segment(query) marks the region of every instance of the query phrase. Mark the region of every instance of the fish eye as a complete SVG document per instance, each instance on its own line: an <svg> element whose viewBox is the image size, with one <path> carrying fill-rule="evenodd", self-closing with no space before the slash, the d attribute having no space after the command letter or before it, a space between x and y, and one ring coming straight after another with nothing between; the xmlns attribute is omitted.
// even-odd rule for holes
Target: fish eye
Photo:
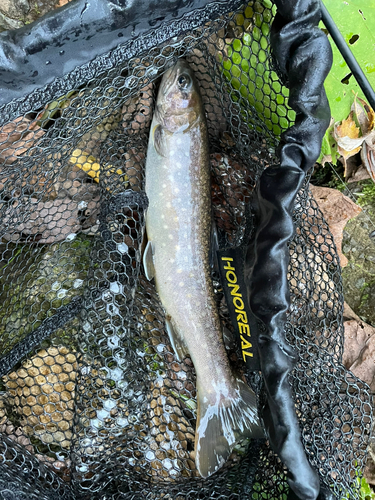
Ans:
<svg viewBox="0 0 375 500"><path fill-rule="evenodd" d="M185 90L190 86L191 82L191 78L186 74L181 74L178 79L178 85L180 89Z"/></svg>

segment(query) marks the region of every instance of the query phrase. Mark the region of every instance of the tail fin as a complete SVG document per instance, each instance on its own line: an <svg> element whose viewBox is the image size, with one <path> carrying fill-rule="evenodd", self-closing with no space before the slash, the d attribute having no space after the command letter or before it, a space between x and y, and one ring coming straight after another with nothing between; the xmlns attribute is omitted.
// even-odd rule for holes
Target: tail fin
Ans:
<svg viewBox="0 0 375 500"><path fill-rule="evenodd" d="M236 441L241 437L251 437L256 438L263 437L263 432L261 428L257 412L256 398L254 393L242 380L237 380L231 395L215 394L216 401L203 390L198 387L198 413L195 446L196 455L195 459L197 468L202 477L208 477L222 467L228 458Z"/></svg>

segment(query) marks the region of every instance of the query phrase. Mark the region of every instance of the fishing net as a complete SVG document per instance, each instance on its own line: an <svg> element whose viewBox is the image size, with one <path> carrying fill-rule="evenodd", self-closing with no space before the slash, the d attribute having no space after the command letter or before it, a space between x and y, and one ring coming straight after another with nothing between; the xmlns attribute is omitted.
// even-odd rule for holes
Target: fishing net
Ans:
<svg viewBox="0 0 375 500"><path fill-rule="evenodd" d="M285 467L266 440L240 441L223 468L204 481L196 470L194 448L197 404L194 367L189 357L178 363L166 334L164 312L153 283L145 278L142 262L146 204L144 171L150 125L161 74L181 56L189 62L199 82L208 123L212 177L212 206L222 248L239 246L255 236L258 221L252 198L262 171L279 161L275 153L279 135L293 123L296 115L288 105L289 94L272 65L269 34L276 7L266 0L241 5L237 2L215 2L155 30L134 42L123 44L62 79L21 100L15 100L2 108L0 188L1 237L0 242L0 348L2 353L0 407L0 499L79 499L280 499L292 498ZM343 346L342 291L339 261L332 235L305 182L296 199L293 219L297 230L289 243L288 281L291 300L285 330L287 346L294 350L296 361L289 378L305 452L322 483L338 498L359 498L359 473L363 469L371 421L371 401L368 387L340 364ZM263 406L267 394L260 373L247 373L237 346L228 338L226 344L231 363L245 374ZM213 270L213 284L222 323L233 333L221 281Z"/></svg>

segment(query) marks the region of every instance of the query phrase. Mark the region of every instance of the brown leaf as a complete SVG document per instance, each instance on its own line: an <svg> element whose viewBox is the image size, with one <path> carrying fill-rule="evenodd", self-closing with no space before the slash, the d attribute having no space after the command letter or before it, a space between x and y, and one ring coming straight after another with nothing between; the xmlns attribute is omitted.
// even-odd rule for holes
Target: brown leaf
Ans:
<svg viewBox="0 0 375 500"><path fill-rule="evenodd" d="M12 228L12 233L8 233L4 234L4 238L11 241L19 241L25 238L29 241L34 241L40 243L53 243L64 240L69 234L76 233L81 229L78 217L79 206L77 202L68 198L51 200L44 202L39 202L34 198L18 199L11 207L7 209L3 224L4 227Z"/></svg>
<svg viewBox="0 0 375 500"><path fill-rule="evenodd" d="M153 83L150 83L141 89L138 95L127 100L123 106L122 111L122 119L125 132L130 135L136 133L143 132L148 133L152 118L153 98Z"/></svg>
<svg viewBox="0 0 375 500"><path fill-rule="evenodd" d="M339 191L334 189L310 185L310 188L313 195L328 224L336 245L342 268L346 266L348 262L346 258L342 253L341 248L343 236L343 230L348 220L352 219L360 213L362 209Z"/></svg>
<svg viewBox="0 0 375 500"><path fill-rule="evenodd" d="M375 115L374 111L368 103L356 95L355 96L354 101L352 105L351 109L356 117L361 129L362 135L364 136L371 132L374 128L375 120ZM358 98L359 104L357 101Z"/></svg>
<svg viewBox="0 0 375 500"><path fill-rule="evenodd" d="M344 305L344 319L345 337L343 359L344 366L351 371L359 378L368 384L373 393L375 390L375 328L365 323L353 312L346 302Z"/></svg>
<svg viewBox="0 0 375 500"><path fill-rule="evenodd" d="M361 158L364 166L373 182L375 182L375 145L372 141L375 139L375 135L374 133L367 137L363 144L361 152Z"/></svg>
<svg viewBox="0 0 375 500"><path fill-rule="evenodd" d="M15 161L17 157L23 154L34 145L37 139L38 139L46 132L40 128L38 124L38 117L32 120L26 117L20 117L0 128L0 159L7 164L10 164Z"/></svg>
<svg viewBox="0 0 375 500"><path fill-rule="evenodd" d="M338 121L334 127L333 135L337 143L338 147L338 151L342 156L345 169L344 170L344 176L347 177L347 170L346 161L349 157L353 156L358 153L361 149L362 144L364 140L363 136L359 137L360 133L360 130L353 119L353 110L349 115L347 119L342 121L340 125Z"/></svg>

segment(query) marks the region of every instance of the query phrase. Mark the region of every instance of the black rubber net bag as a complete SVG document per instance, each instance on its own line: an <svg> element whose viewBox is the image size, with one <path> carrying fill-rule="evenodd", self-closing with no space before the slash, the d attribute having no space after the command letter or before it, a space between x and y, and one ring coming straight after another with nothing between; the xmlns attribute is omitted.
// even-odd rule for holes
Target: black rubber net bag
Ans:
<svg viewBox="0 0 375 500"><path fill-rule="evenodd" d="M236 1L148 3L74 2L30 26L1 35L0 223L0 338L1 362L0 422L0 499L135 499L144 500L253 499L357 499L371 425L371 399L368 387L342 366L343 336L343 300L339 259L331 233L308 188L309 173L316 159L331 114L322 84L332 62L327 36L319 29L320 3L314 0L296 2L259 0L243 4ZM207 123L211 177L211 203L220 252L239 251L250 314L256 364L249 368L243 344L236 342L236 324L231 321L224 286L214 262L210 269L215 302L224 331L224 342L230 364L255 392L264 435L238 440L218 471L203 479L197 469L195 443L197 412L196 370L189 356L176 357L167 333L165 312L153 281L146 278L142 257L145 251L145 221L149 201L145 191L145 168L151 123L155 114L161 77L181 59L186 60L199 85Z"/></svg>

